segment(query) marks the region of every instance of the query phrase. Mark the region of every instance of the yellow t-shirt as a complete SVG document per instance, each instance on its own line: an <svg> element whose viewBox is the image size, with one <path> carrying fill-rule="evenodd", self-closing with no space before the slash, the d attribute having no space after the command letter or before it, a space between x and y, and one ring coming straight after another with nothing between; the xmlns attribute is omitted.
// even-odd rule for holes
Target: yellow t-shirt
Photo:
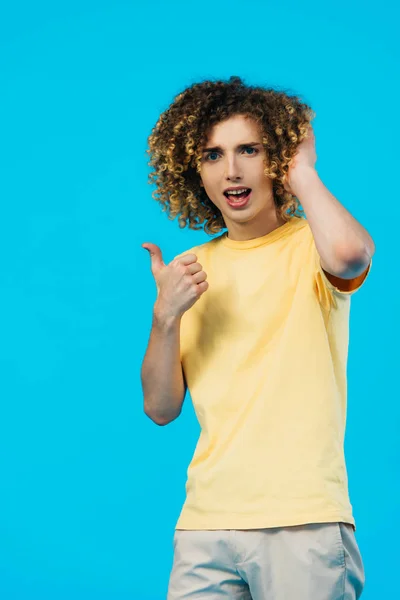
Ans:
<svg viewBox="0 0 400 600"><path fill-rule="evenodd" d="M263 237L244 241L229 240L226 232L206 243L192 248L179 255L194 252L207 275L209 288L183 316L181 322L181 361L201 432L187 475L186 498L175 529L251 529L339 521L355 525L349 496L344 450L347 396L346 368L348 352L350 297L363 283L372 265L357 279L336 281L341 290L331 283L322 269L310 226L305 218L293 217L287 222Z"/></svg>

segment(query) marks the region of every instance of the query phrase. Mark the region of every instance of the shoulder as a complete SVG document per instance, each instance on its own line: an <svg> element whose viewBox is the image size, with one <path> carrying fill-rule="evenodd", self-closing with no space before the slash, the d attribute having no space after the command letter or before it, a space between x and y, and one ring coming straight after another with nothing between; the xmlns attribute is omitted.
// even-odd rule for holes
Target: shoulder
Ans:
<svg viewBox="0 0 400 600"><path fill-rule="evenodd" d="M188 254L193 253L199 258L205 255L210 251L211 251L216 247L217 243L221 236L212 239L202 244L197 245L189 248L184 251L177 254L174 258L176 259Z"/></svg>

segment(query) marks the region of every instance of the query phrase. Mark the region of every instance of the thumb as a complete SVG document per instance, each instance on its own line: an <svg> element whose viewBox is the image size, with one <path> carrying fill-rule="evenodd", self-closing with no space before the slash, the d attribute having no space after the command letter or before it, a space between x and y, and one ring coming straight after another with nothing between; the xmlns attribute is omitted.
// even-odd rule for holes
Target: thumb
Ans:
<svg viewBox="0 0 400 600"><path fill-rule="evenodd" d="M149 251L151 262L151 267L153 275L156 276L161 269L166 266L163 261L161 249L155 244L151 243L145 243L141 245L145 249Z"/></svg>

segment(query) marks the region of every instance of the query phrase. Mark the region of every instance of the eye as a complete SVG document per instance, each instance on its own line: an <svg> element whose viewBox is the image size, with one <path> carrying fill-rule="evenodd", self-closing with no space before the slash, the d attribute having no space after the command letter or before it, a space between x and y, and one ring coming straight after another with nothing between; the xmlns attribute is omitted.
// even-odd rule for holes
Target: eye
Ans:
<svg viewBox="0 0 400 600"><path fill-rule="evenodd" d="M251 150L252 152L253 153L249 155L257 154L258 152L258 150L257 149L250 146L245 146L247 147L243 148L243 152L248 151L246 150ZM205 156L205 160L210 160L210 157L213 155L219 155L219 153L215 151L211 152L210 152ZM211 162L215 162L216 161L211 159Z"/></svg>
<svg viewBox="0 0 400 600"><path fill-rule="evenodd" d="M211 159L210 158L210 156L218 154L217 152L211 152L207 154L205 158L207 160ZM210 161L213 162L215 161Z"/></svg>

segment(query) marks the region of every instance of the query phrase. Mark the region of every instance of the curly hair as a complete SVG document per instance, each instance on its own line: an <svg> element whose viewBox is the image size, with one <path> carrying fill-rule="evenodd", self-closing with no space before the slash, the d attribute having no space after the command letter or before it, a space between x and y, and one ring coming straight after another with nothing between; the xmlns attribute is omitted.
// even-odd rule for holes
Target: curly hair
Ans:
<svg viewBox="0 0 400 600"><path fill-rule="evenodd" d="M284 183L291 161L296 154L299 143L305 138L308 127L315 114L310 107L296 96L277 89L245 85L241 77L233 76L227 81L205 81L194 84L177 95L167 110L161 114L148 139L149 148L145 152L150 155L149 166L154 169L149 175L149 183L157 185L151 197L161 203L163 212L167 211L169 220L177 217L180 228L200 229L200 225L205 221L204 230L208 235L216 234L226 227L221 211L211 202L202 186L200 177L202 149L213 126L235 115L241 115L252 118L260 127L262 134L262 142L268 159L265 163L264 174L272 180L274 200L278 213L285 222L295 215L300 217L304 215L297 198L284 189Z"/></svg>

